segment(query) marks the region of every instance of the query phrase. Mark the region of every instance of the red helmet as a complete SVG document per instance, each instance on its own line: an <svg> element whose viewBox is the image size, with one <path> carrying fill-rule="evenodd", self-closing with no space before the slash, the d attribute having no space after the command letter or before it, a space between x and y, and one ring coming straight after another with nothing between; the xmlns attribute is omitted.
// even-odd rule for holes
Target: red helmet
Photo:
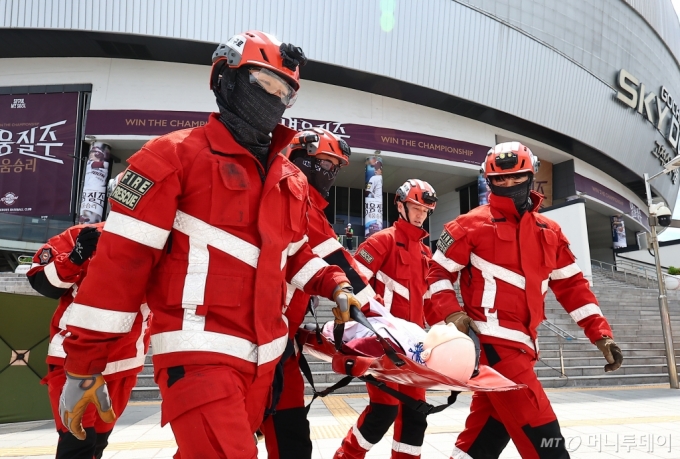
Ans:
<svg viewBox="0 0 680 459"><path fill-rule="evenodd" d="M284 154L288 157L293 150L302 149L306 149L308 156L314 156L321 154L326 154L334 157L338 159L341 167L348 165L351 152L349 145L342 139L336 136L329 131L318 127L309 130L301 131L296 135L287 149Z"/></svg>
<svg viewBox="0 0 680 459"><path fill-rule="evenodd" d="M497 145L489 150L485 159L481 166L481 172L485 177L512 174L517 174L527 172L532 174L536 174L540 165L540 161L533 154L530 149L519 142L505 142Z"/></svg>
<svg viewBox="0 0 680 459"><path fill-rule="evenodd" d="M284 78L296 92L299 88L299 66L305 65L307 60L301 49L290 44L283 44L273 36L260 31L254 30L235 35L225 43L221 43L213 54L212 61L213 62L210 80L210 88L214 90L218 87L219 78L225 65L234 69L244 66L253 66L267 69Z"/></svg>
<svg viewBox="0 0 680 459"><path fill-rule="evenodd" d="M432 212L435 209L437 198L434 188L427 182L417 179L410 179L397 189L395 199L395 204L400 201L405 203L408 202L414 203L425 207Z"/></svg>

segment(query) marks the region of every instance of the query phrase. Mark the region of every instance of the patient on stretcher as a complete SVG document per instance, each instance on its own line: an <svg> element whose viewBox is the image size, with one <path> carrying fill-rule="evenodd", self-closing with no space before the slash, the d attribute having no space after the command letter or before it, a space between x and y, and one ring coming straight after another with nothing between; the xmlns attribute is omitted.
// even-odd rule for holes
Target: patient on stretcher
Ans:
<svg viewBox="0 0 680 459"><path fill-rule="evenodd" d="M474 371L476 355L474 343L469 337L462 333L452 324L436 324L427 332L414 323L393 316L386 308L375 301L370 300L370 312L376 315L368 318L375 331L388 341L397 352L406 356L412 360L448 377L461 381L467 381ZM352 321L345 324L343 339L344 347L357 355L372 357L381 357L385 352L370 330L357 322ZM323 326L322 335L332 343L334 339L334 322L330 321Z"/></svg>

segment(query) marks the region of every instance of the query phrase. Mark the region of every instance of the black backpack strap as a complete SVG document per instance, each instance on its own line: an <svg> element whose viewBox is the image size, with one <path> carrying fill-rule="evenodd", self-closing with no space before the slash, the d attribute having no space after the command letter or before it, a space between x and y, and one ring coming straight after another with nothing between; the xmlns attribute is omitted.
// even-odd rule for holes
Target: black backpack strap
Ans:
<svg viewBox="0 0 680 459"><path fill-rule="evenodd" d="M359 377L359 379L375 386L384 392L400 401L402 403L412 409L427 416L428 415L440 412L452 405L456 401L457 395L461 392L452 391L446 402L448 403L437 406L431 405L425 401L416 399L408 395L402 393L390 387L382 381L376 380L373 376L369 376Z"/></svg>

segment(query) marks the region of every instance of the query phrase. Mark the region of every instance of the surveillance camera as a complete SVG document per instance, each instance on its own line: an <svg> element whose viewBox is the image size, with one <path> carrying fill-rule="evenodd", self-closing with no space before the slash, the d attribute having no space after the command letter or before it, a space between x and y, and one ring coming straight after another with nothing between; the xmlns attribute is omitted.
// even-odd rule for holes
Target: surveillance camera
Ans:
<svg viewBox="0 0 680 459"><path fill-rule="evenodd" d="M653 204L650 208L650 213L656 217L657 223L660 226L667 227L671 225L672 217L672 213L669 208L662 203Z"/></svg>

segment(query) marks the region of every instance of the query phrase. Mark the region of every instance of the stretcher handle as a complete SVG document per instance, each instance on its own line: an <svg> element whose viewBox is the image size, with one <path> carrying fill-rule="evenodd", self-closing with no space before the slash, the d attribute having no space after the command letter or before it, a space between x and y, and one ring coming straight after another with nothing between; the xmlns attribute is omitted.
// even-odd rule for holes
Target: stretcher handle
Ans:
<svg viewBox="0 0 680 459"><path fill-rule="evenodd" d="M399 367L404 365L405 363L397 354L393 347L379 334L375 330L364 314L359 308L351 307L350 310L350 317L357 322L368 329L375 335L386 354L395 365Z"/></svg>

